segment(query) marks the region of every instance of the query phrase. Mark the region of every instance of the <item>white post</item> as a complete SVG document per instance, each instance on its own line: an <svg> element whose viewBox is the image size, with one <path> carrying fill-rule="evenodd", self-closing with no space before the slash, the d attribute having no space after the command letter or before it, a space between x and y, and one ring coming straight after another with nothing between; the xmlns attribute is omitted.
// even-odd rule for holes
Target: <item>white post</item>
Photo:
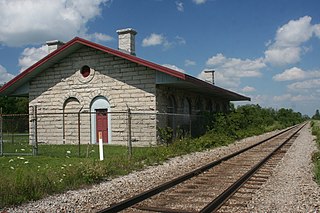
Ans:
<svg viewBox="0 0 320 213"><path fill-rule="evenodd" d="M103 147L102 132L99 132L98 136L99 134L99 147L100 161L103 161L104 160Z"/></svg>

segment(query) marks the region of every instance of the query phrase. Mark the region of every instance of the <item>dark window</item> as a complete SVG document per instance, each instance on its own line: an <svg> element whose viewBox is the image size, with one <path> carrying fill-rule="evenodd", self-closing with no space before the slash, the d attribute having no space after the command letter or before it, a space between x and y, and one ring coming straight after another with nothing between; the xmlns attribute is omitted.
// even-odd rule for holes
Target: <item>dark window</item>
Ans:
<svg viewBox="0 0 320 213"><path fill-rule="evenodd" d="M90 67L86 65L82 67L80 73L81 71L81 75L85 78L89 76L90 74Z"/></svg>
<svg viewBox="0 0 320 213"><path fill-rule="evenodd" d="M167 112L170 113L176 113L176 102L174 97L172 96L170 96L168 100Z"/></svg>

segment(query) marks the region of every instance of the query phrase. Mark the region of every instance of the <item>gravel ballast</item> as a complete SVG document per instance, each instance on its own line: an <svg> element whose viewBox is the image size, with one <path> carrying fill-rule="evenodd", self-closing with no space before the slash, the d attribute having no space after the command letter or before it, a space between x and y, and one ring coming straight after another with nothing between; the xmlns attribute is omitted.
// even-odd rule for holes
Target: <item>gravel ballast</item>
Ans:
<svg viewBox="0 0 320 213"><path fill-rule="evenodd" d="M277 132L275 132L244 139L228 146L222 147L207 151L189 154L184 156L174 158L167 161L161 165L149 167L142 171L137 171L125 176L101 183L85 189L69 191L63 194L56 195L8 209L7 212L93 212L105 208L114 203L124 199L176 177L216 159L252 144ZM248 212L314 212L320 208L320 189L313 180L311 157L312 152L316 150L316 146L309 129L305 127L282 161L275 170L274 174L258 192L256 197L250 203L248 207Z"/></svg>
<svg viewBox="0 0 320 213"><path fill-rule="evenodd" d="M301 132L282 160L275 169L273 174L259 191L257 191L255 196L248 205L248 212L320 212L320 188L314 180L313 169L313 164L311 159L312 155L317 149L316 143L313 136L312 136L310 127L308 124Z"/></svg>

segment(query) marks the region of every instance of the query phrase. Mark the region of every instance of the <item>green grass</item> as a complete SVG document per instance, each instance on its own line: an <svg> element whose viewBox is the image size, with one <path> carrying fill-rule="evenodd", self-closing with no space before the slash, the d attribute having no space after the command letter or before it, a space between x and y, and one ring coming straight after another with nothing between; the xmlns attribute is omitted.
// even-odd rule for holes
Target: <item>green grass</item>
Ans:
<svg viewBox="0 0 320 213"><path fill-rule="evenodd" d="M312 157L314 164L314 168L315 178L318 184L320 185L320 151L315 152ZM312 130L312 134L316 136L316 142L318 146L318 149L320 149L320 121L316 120L315 120L311 122Z"/></svg>
<svg viewBox="0 0 320 213"><path fill-rule="evenodd" d="M41 145L39 148L39 156L8 156L0 157L0 208L10 205L17 204L32 200L36 200L51 194L62 192L66 190L78 188L110 178L121 175L125 175L134 170L138 170L147 165L160 163L169 156L158 153L166 153L159 150L166 149L165 147L133 148L134 155L132 159L128 159L127 148L122 146L104 146L105 161L99 161L98 146L89 146L89 153L87 158L87 150L88 146L84 145L81 146L81 157L77 157L78 153L78 147L70 145Z"/></svg>
<svg viewBox="0 0 320 213"><path fill-rule="evenodd" d="M17 133L13 134L9 133L4 133L3 136L3 152L6 153L17 153L28 154L32 154L32 147L28 144L29 140L29 138L28 134L21 134Z"/></svg>
<svg viewBox="0 0 320 213"><path fill-rule="evenodd" d="M81 145L79 154L78 146L74 145L39 145L38 156L8 156L0 157L0 209L12 205L17 205L32 200L36 200L52 194L63 192L67 190L80 188L118 176L127 174L135 170L140 170L149 165L159 164L172 157L225 145L229 144L241 137L245 137L263 133L259 131L248 130L246 133L243 129L232 136L225 133L220 133L213 131L209 131L206 135L194 139L186 138L176 141L168 146L146 147L143 148L133 147L133 155L129 160L127 147L121 146L104 146L104 151L105 161L99 161L99 150L97 145ZM4 147L21 153L21 149L30 152L31 146L23 142L14 144L6 142Z"/></svg>

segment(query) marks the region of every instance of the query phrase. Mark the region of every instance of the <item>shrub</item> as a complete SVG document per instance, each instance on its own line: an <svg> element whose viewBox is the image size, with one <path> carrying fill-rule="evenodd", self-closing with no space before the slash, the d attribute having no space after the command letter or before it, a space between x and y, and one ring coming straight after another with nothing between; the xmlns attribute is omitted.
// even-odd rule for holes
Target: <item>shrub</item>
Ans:
<svg viewBox="0 0 320 213"><path fill-rule="evenodd" d="M312 161L314 162L314 168L315 178L318 184L320 184L320 151L318 151L314 153L312 157ZM312 121L311 123L312 127L312 134L316 136L316 141L319 148L320 145L320 122L316 122Z"/></svg>

